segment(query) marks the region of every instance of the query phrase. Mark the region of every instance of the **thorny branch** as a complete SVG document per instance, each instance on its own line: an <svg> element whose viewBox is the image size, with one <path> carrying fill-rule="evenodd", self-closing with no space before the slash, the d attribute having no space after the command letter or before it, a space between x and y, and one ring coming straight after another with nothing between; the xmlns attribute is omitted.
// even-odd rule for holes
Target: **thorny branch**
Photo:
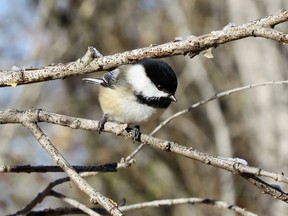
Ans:
<svg viewBox="0 0 288 216"><path fill-rule="evenodd" d="M100 55L96 48L90 47L85 55L76 61L65 64L55 64L40 68L26 68L17 70L5 71L0 71L0 87L9 86L14 86L50 80L61 79L77 75L113 69L122 64L128 64L147 57L159 58L178 55L189 55L190 57L194 57L201 52L210 48L215 48L222 44L248 37L260 37L277 41L284 44L288 44L288 35L282 32L272 29L276 25L288 21L288 10L282 10L277 13L258 20L253 21L249 23L237 26L235 25L228 25L221 30L212 32L208 34L199 37L191 36L184 39L175 39L175 41L166 43L161 45L155 45L144 48L128 51L112 55L104 56Z"/></svg>

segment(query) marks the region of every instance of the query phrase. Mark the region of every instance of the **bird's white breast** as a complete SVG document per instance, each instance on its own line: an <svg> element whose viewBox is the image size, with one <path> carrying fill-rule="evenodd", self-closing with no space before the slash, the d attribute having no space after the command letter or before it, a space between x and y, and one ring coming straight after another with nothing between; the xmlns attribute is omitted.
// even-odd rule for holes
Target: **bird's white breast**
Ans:
<svg viewBox="0 0 288 216"><path fill-rule="evenodd" d="M128 94L124 88L119 87L115 89L100 87L99 98L100 104L103 112L108 114L111 119L123 123L137 123L149 120L163 113L164 109L156 109L147 105L137 102L136 97L132 94Z"/></svg>

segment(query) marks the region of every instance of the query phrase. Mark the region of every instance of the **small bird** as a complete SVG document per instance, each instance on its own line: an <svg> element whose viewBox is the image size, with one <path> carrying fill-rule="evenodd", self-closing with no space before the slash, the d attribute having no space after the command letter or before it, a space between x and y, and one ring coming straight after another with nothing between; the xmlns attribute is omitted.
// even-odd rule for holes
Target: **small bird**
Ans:
<svg viewBox="0 0 288 216"><path fill-rule="evenodd" d="M100 119L98 127L99 131L104 130L104 124L110 119L120 123L131 123L136 124L147 121L160 115L168 108L172 101L176 101L175 94L177 87L177 78L172 68L165 62L161 60L147 58L139 61L133 64L123 65L115 69L104 74L103 79L84 78L83 80L89 83L100 84L99 97L100 105L104 114L102 118ZM134 135L135 140L140 140L140 127L136 125Z"/></svg>

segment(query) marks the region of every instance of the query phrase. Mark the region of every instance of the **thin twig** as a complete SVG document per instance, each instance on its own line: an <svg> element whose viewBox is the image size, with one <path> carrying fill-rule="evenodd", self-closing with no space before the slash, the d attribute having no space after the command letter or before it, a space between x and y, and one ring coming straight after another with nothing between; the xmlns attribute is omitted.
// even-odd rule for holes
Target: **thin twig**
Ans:
<svg viewBox="0 0 288 216"><path fill-rule="evenodd" d="M27 214L39 203L41 203L44 199L46 197L49 195L51 190L56 186L64 183L70 181L70 177L64 177L51 182L48 185L44 190L37 194L37 196L33 199L22 209L13 214L9 215L10 216L26 215ZM91 176L96 174L96 172L90 172L88 173L81 173L80 175L83 177Z"/></svg>
<svg viewBox="0 0 288 216"><path fill-rule="evenodd" d="M177 199L173 199L157 200L153 201L134 204L129 205L125 206L120 206L119 209L124 212L142 210L140 209L147 208L152 208L164 206L169 206L171 207L177 205L189 204L193 205L202 204L206 205L210 205L213 207L229 210L244 216L257 216L256 214L238 206L227 203L227 202L216 200L204 198L179 198ZM49 212L49 215L76 214L82 214L84 213L77 208L57 208L55 209L47 209L43 211L35 211L34 210L33 215L41 215L45 213ZM93 211L101 213L101 215L107 215L103 209L96 208L92 208Z"/></svg>
<svg viewBox="0 0 288 216"><path fill-rule="evenodd" d="M231 89L229 90L218 93L207 99L204 99L192 105L188 108L178 112L173 115L162 122L153 130L151 134L155 134L157 132L164 126L168 124L169 122L177 117L189 112L194 109L211 101L217 99L227 96L229 96L235 93L246 90L259 87L271 85L279 85L288 84L288 80L284 80L280 81L271 81L248 85Z"/></svg>
<svg viewBox="0 0 288 216"><path fill-rule="evenodd" d="M59 166L47 166L41 165L37 166L27 165L1 165L0 168L0 173L26 173L39 172L43 173L50 172L63 172L63 168L62 170ZM97 166L72 166L75 171L79 173L82 172L116 172L117 170L118 164L116 163L107 163L109 164L105 164Z"/></svg>
<svg viewBox="0 0 288 216"><path fill-rule="evenodd" d="M80 210L88 214L88 215L95 216L101 216L101 215L89 208L85 205L73 199L67 197L63 194L60 193L53 190L51 190L50 193L50 195L58 198Z"/></svg>
<svg viewBox="0 0 288 216"><path fill-rule="evenodd" d="M221 98L225 96L229 96L235 93L249 89L270 85L279 85L288 84L288 80L283 80L285 81L271 81L255 84L248 85L231 89L226 91L220 92L207 99L202 100L192 105L188 108L180 111L174 114L160 123L149 135L153 135L159 131L159 130L170 122L177 117L187 113L198 107L207 103L213 100L215 100ZM126 161L129 161L133 159L140 151L144 146L144 144L140 144L134 151L125 158Z"/></svg>
<svg viewBox="0 0 288 216"><path fill-rule="evenodd" d="M211 205L215 207L230 210L241 215L246 216L257 216L257 215L242 208L228 203L227 202L210 199L204 198L181 198L177 199L173 199L157 200L149 202L134 204L127 206L119 207L120 210L124 212L133 210L137 210L145 208L157 207L162 206L170 206L182 204L192 204L192 205L196 204L200 204Z"/></svg>

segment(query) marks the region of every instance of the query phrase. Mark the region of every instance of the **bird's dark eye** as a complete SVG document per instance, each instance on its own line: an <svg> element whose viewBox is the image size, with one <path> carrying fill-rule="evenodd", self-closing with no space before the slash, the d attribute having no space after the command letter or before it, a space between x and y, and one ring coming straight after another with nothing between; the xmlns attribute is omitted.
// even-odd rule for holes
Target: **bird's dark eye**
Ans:
<svg viewBox="0 0 288 216"><path fill-rule="evenodd" d="M163 88L161 85L157 85L157 89L160 91L164 89Z"/></svg>

